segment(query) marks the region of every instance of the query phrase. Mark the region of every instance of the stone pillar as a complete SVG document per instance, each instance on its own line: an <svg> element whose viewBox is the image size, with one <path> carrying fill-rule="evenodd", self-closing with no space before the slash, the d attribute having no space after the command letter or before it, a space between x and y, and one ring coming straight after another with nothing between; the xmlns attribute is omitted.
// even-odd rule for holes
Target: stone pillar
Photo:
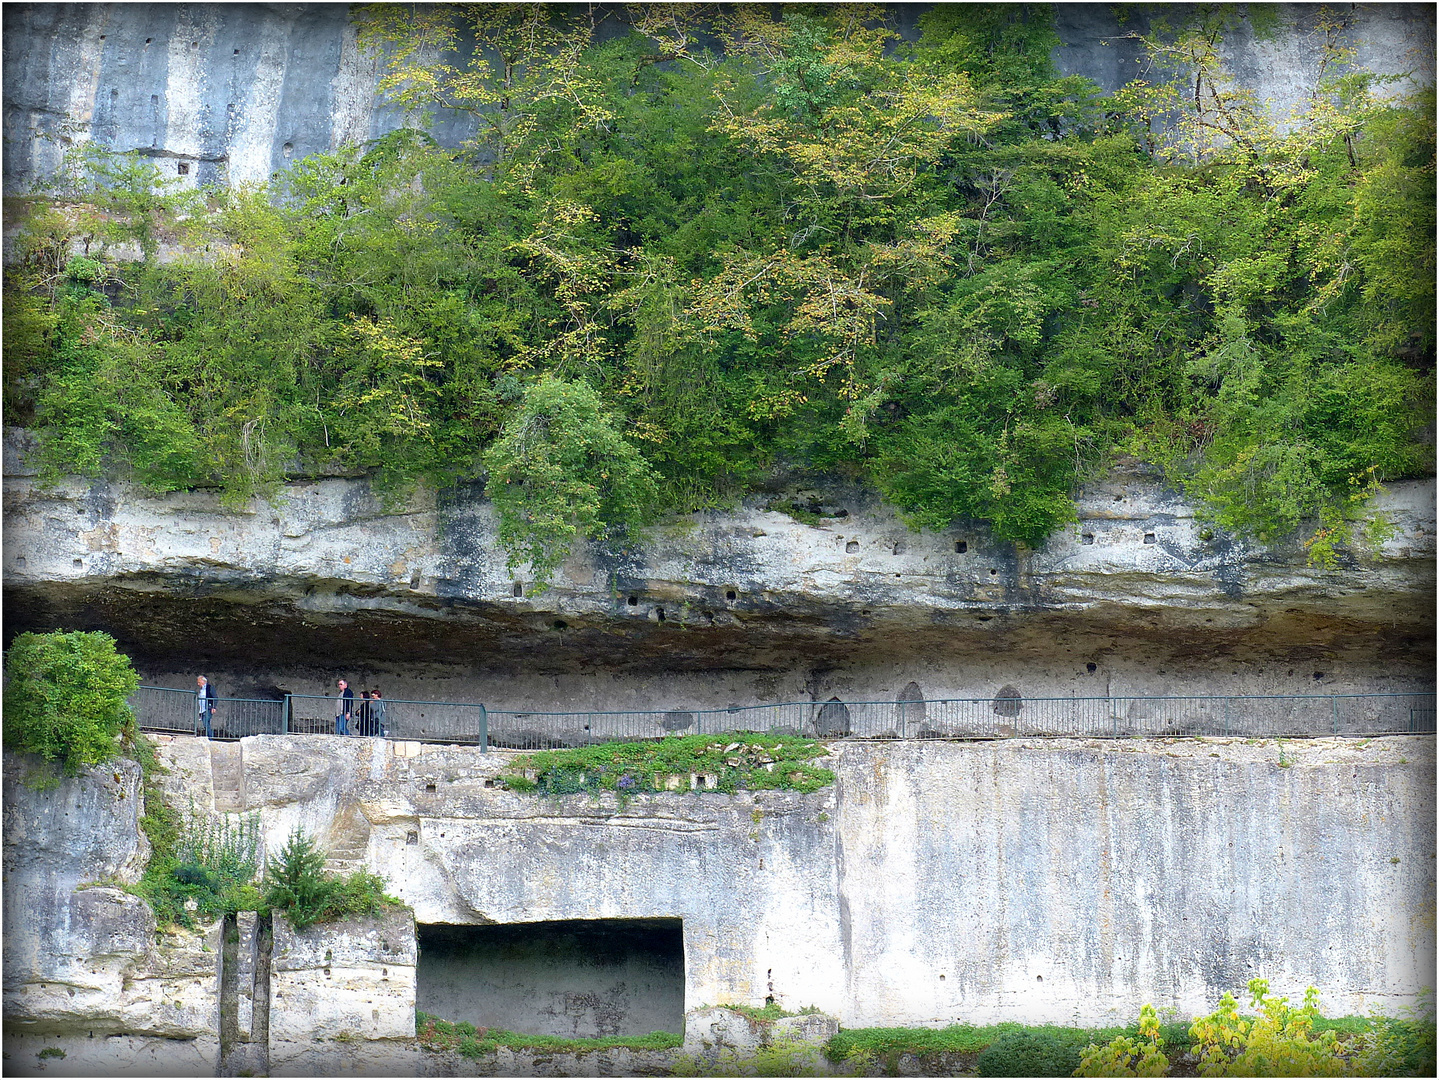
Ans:
<svg viewBox="0 0 1439 1080"><path fill-rule="evenodd" d="M313 926L299 933L283 915L275 914L270 986L269 1033L271 1075L333 1075L340 1072L362 1075L415 1075L414 1019L417 953L413 913L408 908L392 908L377 916L359 917Z"/></svg>
<svg viewBox="0 0 1439 1080"><path fill-rule="evenodd" d="M236 955L237 1034L239 1041L249 1042L253 1028L255 975L255 960L258 914L252 911L242 911L237 914L238 949Z"/></svg>

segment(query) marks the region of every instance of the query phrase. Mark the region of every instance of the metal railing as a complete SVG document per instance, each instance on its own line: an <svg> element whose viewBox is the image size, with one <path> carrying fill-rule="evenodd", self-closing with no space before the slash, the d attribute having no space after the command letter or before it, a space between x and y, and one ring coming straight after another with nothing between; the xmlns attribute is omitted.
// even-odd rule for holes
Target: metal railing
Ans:
<svg viewBox="0 0 1439 1080"><path fill-rule="evenodd" d="M486 746L487 712L483 704L383 699L383 711L377 710L375 704L356 697L352 703L348 727L350 735L371 736L379 735L398 740ZM290 706L290 732L337 734L338 699L334 696L291 695L288 699Z"/></svg>
<svg viewBox="0 0 1439 1080"><path fill-rule="evenodd" d="M911 739L1037 737L1130 738L1181 736L1300 737L1436 733L1434 693L1026 698L1015 696L879 702L796 702L707 710L646 710L567 712L488 711L483 704L385 699L382 718L360 698L354 700L348 734L416 741L531 750L580 746L609 741L658 739L670 735L752 732L801 735L826 739ZM232 740L249 735L291 733L336 734L337 698L289 694L282 700L218 698L212 718L213 737ZM203 735L194 691L141 686L129 700L143 730Z"/></svg>
<svg viewBox="0 0 1439 1080"><path fill-rule="evenodd" d="M141 686L129 697L129 703L143 730L177 734L204 734L204 724L198 709L198 696L195 691ZM284 700L216 697L210 717L212 734L218 739L236 739L257 734L279 734L285 732L285 704Z"/></svg>

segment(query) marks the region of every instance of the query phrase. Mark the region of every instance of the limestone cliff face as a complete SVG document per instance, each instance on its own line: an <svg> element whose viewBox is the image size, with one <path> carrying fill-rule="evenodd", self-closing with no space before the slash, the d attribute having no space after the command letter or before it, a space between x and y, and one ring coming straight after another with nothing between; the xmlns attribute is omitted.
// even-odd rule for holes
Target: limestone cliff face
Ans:
<svg viewBox="0 0 1439 1080"><path fill-rule="evenodd" d="M149 856L149 845L137 825L143 811L140 770L133 761L120 761L91 769L51 791L36 791L28 781L37 761L7 753L4 757L4 1001L6 1070L33 1071L39 1050L62 1044L102 1055L110 1075L210 1075L218 1058L219 927L156 936L156 920L146 902L116 886L137 881Z"/></svg>
<svg viewBox="0 0 1439 1080"><path fill-rule="evenodd" d="M839 484L798 484L753 497L731 512L696 514L651 529L629 550L580 545L547 591L529 597L526 567L511 571L497 543L494 513L477 486L417 496L400 511L387 512L363 478L321 478L287 484L282 497L227 514L208 491L150 497L122 483L67 481L48 491L38 487L13 439L5 484L6 628L106 628L155 672L226 663L256 673L304 666L414 671L421 665L450 665L514 678L594 672L694 676L698 672L769 672L769 684L714 692L769 700L830 690L893 697L911 677L932 689L1024 675L1026 695L1195 692L1291 692L1406 689L1425 686L1434 607L1434 483L1396 483L1374 505L1396 526L1390 539L1333 570L1310 568L1301 547L1271 548L1228 537L1197 520L1192 505L1139 468L1122 469L1081 492L1078 522L1032 553L995 541L978 525L915 533L869 493ZM764 507L777 498L816 505L824 516L811 526Z"/></svg>
<svg viewBox="0 0 1439 1080"><path fill-rule="evenodd" d="M620 918L683 919L686 1009L718 1003L760 1004L768 994L790 1010L813 1004L850 1026L1022 1020L1091 1024L1126 1021L1143 1000L1193 1013L1261 971L1285 989L1315 983L1327 1008L1341 1014L1400 1003L1426 983L1432 960L1433 829L1433 738L1320 739L1277 748L1250 740L832 743L836 785L808 795L783 791L639 796L622 806L610 795L549 800L508 791L498 778L513 752L319 736L260 736L241 740L242 809L259 814L265 849L274 854L297 826L331 850L358 851L424 925ZM369 1041L402 1038L416 960L406 916L387 927L295 935L276 925L270 1039L296 1044L346 1029ZM184 736L157 738L173 790L205 813L215 761L204 741Z"/></svg>
<svg viewBox="0 0 1439 1080"><path fill-rule="evenodd" d="M8 4L4 45L6 194L53 175L68 147L89 140L116 150L146 153L185 184L261 182L293 160L345 144L367 141L403 125L405 116L379 96L380 59L360 49L348 4L100 4ZM1312 31L1319 4L1280 4L1281 28L1271 40L1258 40L1244 28L1224 42L1227 57L1240 80L1281 109L1296 101L1314 81L1321 38ZM1396 91L1434 81L1434 10L1425 4L1378 4L1346 7L1357 62L1381 74L1405 74ZM1109 92L1139 75L1139 50L1124 36L1151 17L1143 5L1133 6L1123 27L1109 4L1059 4L1056 25L1063 43L1054 54L1063 73L1085 75ZM442 144L457 145L473 132L464 116L439 111L431 128ZM896 5L900 32L913 38L917 16L926 5ZM618 15L610 15L602 32L622 33Z"/></svg>

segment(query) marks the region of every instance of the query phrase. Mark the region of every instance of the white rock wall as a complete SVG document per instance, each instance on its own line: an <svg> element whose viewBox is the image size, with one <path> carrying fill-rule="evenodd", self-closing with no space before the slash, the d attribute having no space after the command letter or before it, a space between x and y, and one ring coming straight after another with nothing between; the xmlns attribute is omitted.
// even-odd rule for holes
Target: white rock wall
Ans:
<svg viewBox="0 0 1439 1080"><path fill-rule="evenodd" d="M359 1056L384 1055L386 1043L411 1043L414 1037L416 949L413 917L409 911L396 909L379 916L357 918L319 925L298 933L283 915L275 916L269 1021L270 1068L275 1075L318 1075L316 1055L348 1051L356 1044L365 1047Z"/></svg>
<svg viewBox="0 0 1439 1080"><path fill-rule="evenodd" d="M212 1074L218 1059L219 926L155 937L155 918L145 902L115 886L137 880L150 851L138 824L142 803L140 769L133 761L121 761L91 769L49 791L37 791L27 782L37 761L8 753L4 757L4 990L6 1074L20 1075L92 1075L183 1076ZM46 1049L64 1051L64 1058L38 1057Z"/></svg>
<svg viewBox="0 0 1439 1080"><path fill-rule="evenodd" d="M1249 740L928 742L834 745L838 785L809 796L781 792L636 797L627 808L577 795L551 802L488 786L512 753L329 738L263 736L243 741L247 799L261 813L267 845L274 852L297 823L328 844L351 806L367 822L366 858L424 923L526 922L565 919L680 917L684 920L687 1010L723 1003L817 1006L850 1027L1014 1020L1092 1025L1129 1020L1144 1001L1193 1015L1258 974L1293 996L1316 984L1326 1011L1338 1015L1399 1008L1433 978L1434 762L1432 737L1264 742Z"/></svg>

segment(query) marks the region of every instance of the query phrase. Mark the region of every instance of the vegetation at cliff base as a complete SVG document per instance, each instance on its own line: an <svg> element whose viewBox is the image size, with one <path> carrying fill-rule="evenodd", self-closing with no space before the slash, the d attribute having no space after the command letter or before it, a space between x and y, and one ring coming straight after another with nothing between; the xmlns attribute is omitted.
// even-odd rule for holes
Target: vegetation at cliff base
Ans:
<svg viewBox="0 0 1439 1080"><path fill-rule="evenodd" d="M1334 565L1363 539L1364 503L1384 482L1433 472L1435 143L1433 90L1406 100L1355 62L1343 13L1297 13L1321 58L1288 115L1276 116L1224 68L1225 36L1278 32L1260 8L1198 6L1126 31L1144 53L1137 80L1112 95L1053 68L1054 16L1048 5L939 5L921 15L913 41L899 37L890 10L872 5L627 7L499 4L364 8L360 36L387 64L384 89L416 113L416 126L296 162L265 186L194 191L146 160L83 149L48 198L10 200L14 260L7 271L4 397L8 421L38 428L44 475L121 473L158 490L217 484L234 505L268 491L298 466L367 469L392 501L415 485L485 481L513 567L530 561L538 590L580 537L620 546L655 516L726 504L779 465L839 472L873 485L916 526L984 520L999 539L1037 547L1074 517L1074 488L1120 452L1149 461L1200 503L1216 529L1266 540L1304 539L1316 564ZM473 139L442 148L425 130L439 115L470 118Z"/></svg>
<svg viewBox="0 0 1439 1080"><path fill-rule="evenodd" d="M510 789L555 797L567 794L613 792L623 800L642 793L760 790L781 789L809 793L834 783L834 772L810 763L813 759L827 755L829 750L815 740L793 736L729 732L722 735L694 735L651 740L612 742L574 749L546 751L517 758L508 764L502 777Z"/></svg>
<svg viewBox="0 0 1439 1080"><path fill-rule="evenodd" d="M1182 1048L1201 1076L1222 1077L1267 1076L1426 1076L1434 1073L1435 1043L1432 994L1404 1019L1378 1017L1357 1023L1325 1022L1319 1011L1317 990L1309 986L1300 1007L1291 1006L1288 998L1270 994L1268 981L1255 977L1247 985L1253 1016L1241 1015L1236 999L1226 991L1213 1012L1192 1021L1185 1042L1164 1037L1154 1007L1146 1004L1141 1011L1137 1034L1121 1034L1106 1045L1089 1045L1074 1076L1168 1076L1172 1053Z"/></svg>
<svg viewBox="0 0 1439 1080"><path fill-rule="evenodd" d="M1138 1023L1121 1027L1085 1028L1005 1022L993 1025L957 1024L942 1028L844 1028L826 1045L826 1056L835 1063L863 1054L897 1075L901 1055L913 1055L922 1069L948 1073L957 1068L972 1068L978 1076L1322 1076L1431 1076L1435 1069L1435 1024L1432 993L1401 1016L1323 1018L1312 987L1298 1009L1270 992L1264 979L1249 983L1252 1016L1241 1014L1234 998L1225 992L1214 1012L1185 1023L1161 1016L1150 1004L1142 1007Z"/></svg>
<svg viewBox="0 0 1439 1080"><path fill-rule="evenodd" d="M683 1041L682 1034L655 1032L640 1036L573 1038L539 1035L526 1035L501 1029L479 1028L467 1021L453 1023L416 1010L416 1033L419 1043L426 1049L434 1051L451 1050L474 1060L493 1053L501 1046L514 1050L548 1054L563 1053L582 1053L620 1048L639 1050L667 1050L679 1047Z"/></svg>
<svg viewBox="0 0 1439 1080"><path fill-rule="evenodd" d="M129 658L116 650L114 639L105 633L76 631L49 633L21 633L5 653L4 743L7 750L34 753L69 776L75 776L82 768L109 760L118 754L120 734L135 724L127 699L139 683Z"/></svg>

